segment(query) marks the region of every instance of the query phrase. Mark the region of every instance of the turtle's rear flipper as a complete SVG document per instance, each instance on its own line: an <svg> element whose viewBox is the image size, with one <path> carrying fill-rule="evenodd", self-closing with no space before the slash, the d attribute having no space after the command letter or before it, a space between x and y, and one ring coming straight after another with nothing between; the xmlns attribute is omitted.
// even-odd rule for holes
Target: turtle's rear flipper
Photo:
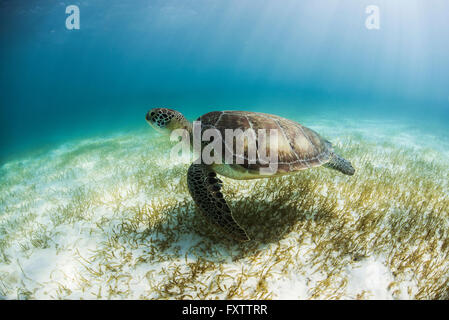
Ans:
<svg viewBox="0 0 449 320"><path fill-rule="evenodd" d="M246 233L238 224L234 219L228 206L220 191L222 181L216 177L216 173L207 166L203 164L193 164L189 167L188 174L188 185L190 193L195 202L198 206L200 210L206 217L209 220L220 227L233 238L240 241L247 241L249 238Z"/></svg>
<svg viewBox="0 0 449 320"><path fill-rule="evenodd" d="M334 153L331 159L328 163L324 164L324 166L332 169L337 170L347 175L353 175L355 171L350 161L349 161Z"/></svg>

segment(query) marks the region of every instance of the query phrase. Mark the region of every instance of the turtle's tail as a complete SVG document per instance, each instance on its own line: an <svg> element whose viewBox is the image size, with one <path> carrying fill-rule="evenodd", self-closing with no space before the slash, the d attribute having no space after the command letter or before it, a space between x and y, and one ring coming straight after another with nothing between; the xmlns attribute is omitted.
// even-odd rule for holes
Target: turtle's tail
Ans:
<svg viewBox="0 0 449 320"><path fill-rule="evenodd" d="M345 159L338 155L338 154L334 153L331 159L328 163L324 164L324 166L341 172L344 174L348 175L352 175L356 172L352 165L351 162Z"/></svg>

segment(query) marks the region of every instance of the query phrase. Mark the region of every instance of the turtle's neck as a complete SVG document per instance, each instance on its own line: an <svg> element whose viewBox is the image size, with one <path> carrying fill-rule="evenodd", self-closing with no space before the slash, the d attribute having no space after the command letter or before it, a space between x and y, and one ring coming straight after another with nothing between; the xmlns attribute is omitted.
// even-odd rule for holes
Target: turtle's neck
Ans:
<svg viewBox="0 0 449 320"><path fill-rule="evenodd" d="M184 117L182 124L182 128L188 131L190 136L192 136L193 132L193 126L192 122L188 120L185 118Z"/></svg>

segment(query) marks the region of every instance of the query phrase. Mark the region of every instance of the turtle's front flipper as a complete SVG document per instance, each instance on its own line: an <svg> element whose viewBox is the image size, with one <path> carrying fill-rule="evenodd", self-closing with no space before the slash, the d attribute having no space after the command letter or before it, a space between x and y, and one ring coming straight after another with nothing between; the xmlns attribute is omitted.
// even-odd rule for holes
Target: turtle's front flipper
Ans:
<svg viewBox="0 0 449 320"><path fill-rule="evenodd" d="M325 167L327 167L331 169L337 170L347 175L352 175L356 172L351 163L351 162L343 158L334 152L331 159L328 163L324 164Z"/></svg>
<svg viewBox="0 0 449 320"><path fill-rule="evenodd" d="M190 193L195 202L199 207L200 211L212 222L220 227L233 238L240 241L247 241L249 238L246 233L238 224L234 219L228 206L220 191L222 181L216 177L216 173L207 166L203 164L193 164L189 167L188 174L188 185Z"/></svg>

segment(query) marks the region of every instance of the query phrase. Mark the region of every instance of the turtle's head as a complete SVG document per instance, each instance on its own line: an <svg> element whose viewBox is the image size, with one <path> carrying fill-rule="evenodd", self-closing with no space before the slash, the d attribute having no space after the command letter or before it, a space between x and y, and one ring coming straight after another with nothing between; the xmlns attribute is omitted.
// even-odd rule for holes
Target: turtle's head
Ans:
<svg viewBox="0 0 449 320"><path fill-rule="evenodd" d="M179 112L171 109L165 108L153 108L148 111L146 115L146 120L148 124L159 132L169 134L174 130L179 129L185 129L189 130L191 126L189 121Z"/></svg>

